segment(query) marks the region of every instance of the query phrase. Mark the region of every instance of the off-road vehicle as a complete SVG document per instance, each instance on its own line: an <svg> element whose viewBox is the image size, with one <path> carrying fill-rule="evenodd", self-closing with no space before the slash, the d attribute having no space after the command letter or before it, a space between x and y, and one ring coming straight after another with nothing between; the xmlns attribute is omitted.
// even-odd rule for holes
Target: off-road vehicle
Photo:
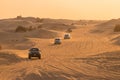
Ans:
<svg viewBox="0 0 120 80"><path fill-rule="evenodd" d="M59 38L57 38L54 40L54 44L61 44L61 39Z"/></svg>
<svg viewBox="0 0 120 80"><path fill-rule="evenodd" d="M66 32L71 33L72 31L71 27L70 29L69 27Z"/></svg>
<svg viewBox="0 0 120 80"><path fill-rule="evenodd" d="M70 37L71 39L70 34L65 34L64 37L64 39L70 39Z"/></svg>
<svg viewBox="0 0 120 80"><path fill-rule="evenodd" d="M31 59L31 57L39 57L37 58L41 59L41 51L37 48L31 48L29 51L28 58Z"/></svg>

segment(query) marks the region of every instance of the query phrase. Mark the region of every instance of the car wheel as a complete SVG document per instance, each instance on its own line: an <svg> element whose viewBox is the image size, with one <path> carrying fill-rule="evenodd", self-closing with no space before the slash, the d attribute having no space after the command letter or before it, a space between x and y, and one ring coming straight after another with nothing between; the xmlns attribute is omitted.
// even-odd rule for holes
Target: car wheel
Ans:
<svg viewBox="0 0 120 80"><path fill-rule="evenodd" d="M31 59L31 56L29 54L28 58Z"/></svg>
<svg viewBox="0 0 120 80"><path fill-rule="evenodd" d="M40 54L38 58L41 59L41 55Z"/></svg>

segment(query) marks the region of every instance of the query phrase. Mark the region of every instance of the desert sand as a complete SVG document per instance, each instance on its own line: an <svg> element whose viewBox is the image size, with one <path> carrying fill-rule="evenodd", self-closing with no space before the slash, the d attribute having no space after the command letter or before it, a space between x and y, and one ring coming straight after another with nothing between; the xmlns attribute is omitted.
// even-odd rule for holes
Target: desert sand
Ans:
<svg viewBox="0 0 120 80"><path fill-rule="evenodd" d="M0 80L120 80L120 35L119 33L115 33L113 32L114 26L109 26L111 23L111 21L82 21L60 20L54 20L46 19L40 23L36 23L34 19L35 18L27 18L20 20L14 19L0 20L0 46L1 44L2 48L0 51ZM16 27L16 25L22 25L27 26L31 25L36 27L36 25L41 25L42 23L43 28L32 31L23 33L16 33L13 31ZM36 47L42 50L42 59L40 60L36 58L34 58L30 60L28 58L28 50L33 47ZM70 33L72 38L68 40L64 40L63 37L68 27L74 28L72 33ZM63 40L61 45L53 45L54 39L55 38L56 38L59 37ZM72 22L75 24L71 26ZM114 24L114 20L113 23L111 24ZM116 20L115 23L116 25Z"/></svg>

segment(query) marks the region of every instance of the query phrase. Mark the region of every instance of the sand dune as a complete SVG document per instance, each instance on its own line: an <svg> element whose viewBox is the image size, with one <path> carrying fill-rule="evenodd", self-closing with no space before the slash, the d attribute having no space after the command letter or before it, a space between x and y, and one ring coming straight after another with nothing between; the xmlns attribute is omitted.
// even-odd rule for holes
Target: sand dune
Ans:
<svg viewBox="0 0 120 80"><path fill-rule="evenodd" d="M111 39L112 43L116 45L120 45L120 36L119 35L115 35L111 37Z"/></svg>
<svg viewBox="0 0 120 80"><path fill-rule="evenodd" d="M110 72L114 72L112 73L116 72L117 73L118 72L119 74L120 70L119 72L120 68L120 64L119 66L120 60L119 62L120 53L119 55L120 51L115 51L117 52L107 52L96 55L92 55L92 56L85 58L76 58L76 60L82 60L89 64L96 66L99 68L102 68L104 71L104 69L109 71Z"/></svg>
<svg viewBox="0 0 120 80"><path fill-rule="evenodd" d="M26 26L27 27L33 25L32 22L28 21L20 20L3 20L5 21L0 21L0 28L3 30L12 30L16 28L16 27L21 25L22 26Z"/></svg>
<svg viewBox="0 0 120 80"><path fill-rule="evenodd" d="M0 36L1 40L0 43L5 50L5 48L10 49L27 49L31 47L32 47L33 43L32 43L27 39L30 38L34 38L49 39L59 37L63 35L61 34L65 33L62 31L66 31L68 28L72 28L75 26L72 26L66 25L62 23L63 21L62 22L58 24L58 22L59 20L53 23L52 22L56 20L54 20L50 19L50 20L48 18L49 22L51 20L52 21L48 23L44 23L44 24L40 22L36 22L36 18L32 17L25 17L24 19L24 17L20 19L15 18L11 19L8 19L0 20ZM37 29L31 31L20 33L16 33L15 30L17 27L17 26L21 26L19 25L26 27L27 27L31 26L35 28ZM43 28L37 28L35 27L37 27L42 24L45 25L41 27ZM60 31L55 31L58 30ZM47 20L46 18L45 20ZM69 20L68 21L69 23ZM15 46L12 46L13 45Z"/></svg>
<svg viewBox="0 0 120 80"><path fill-rule="evenodd" d="M0 27L1 29L7 31L5 30L10 31L11 31L15 30L17 26L22 26L27 27L32 26L33 27L37 27L41 25L42 25L43 28L51 29L56 30L64 30L68 28L66 27L70 28L74 28L76 27L71 25L71 23L74 21L70 20L61 20L47 19L37 18L39 19L32 17L23 17L19 19L15 18L11 19L8 19L0 20ZM40 21L37 21L38 20Z"/></svg>
<svg viewBox="0 0 120 80"><path fill-rule="evenodd" d="M120 19L111 19L113 20L104 21L99 24L95 25L98 26L95 28L98 28L94 30L91 32L97 33L101 33L105 32L109 34L113 34L114 32L114 30L115 26L119 24L120 23Z"/></svg>
<svg viewBox="0 0 120 80"><path fill-rule="evenodd" d="M40 26L46 29L53 30L61 31L65 31L70 28L74 29L75 27L76 26L69 25L58 23L46 23L48 24L43 24Z"/></svg>
<svg viewBox="0 0 120 80"><path fill-rule="evenodd" d="M99 25L100 26L108 27L115 26L115 25L120 23L120 19L113 19L108 21L107 21Z"/></svg>
<svg viewBox="0 0 120 80"><path fill-rule="evenodd" d="M10 48L14 49L12 48L17 49L29 49L31 46L32 48L32 46L34 42L29 42L31 41L27 38L38 38L45 39L49 39L61 36L63 33L61 32L54 31L43 29L38 29L40 30L29 31L31 32L19 33L15 33L5 32L1 32L0 36L1 38L0 44L3 45L3 48L12 49ZM13 45L15 46L12 46Z"/></svg>
<svg viewBox="0 0 120 80"><path fill-rule="evenodd" d="M2 37L1 44L5 45L5 41L7 43L6 47L8 43L7 39L15 37L21 40L17 42L13 41L15 46L18 46L13 49L5 48L1 50L0 55L0 80L119 80L120 78L120 54L119 56L120 50L119 45L113 43L120 39L118 34L114 34L110 35L111 34L105 33L108 31L101 32L103 33L92 32L90 31L101 30L104 28L104 25L102 29L95 26L97 23L95 24L91 24L83 26L79 25L76 26L76 27L71 34L72 39L68 40L63 40L64 30L61 29L65 29L67 28L65 26L60 29L58 27L52 26L49 27L47 23L47 28L43 28L38 30L31 31L31 32L13 34L15 33L9 33L1 32L0 35L1 39ZM34 44L29 46L32 47L37 47L41 49L42 53L42 58L43 59L39 60L36 58L32 58L32 60L28 60L28 51L29 47L25 46L28 45L30 44ZM62 39L62 44L60 45L53 45L54 39L56 37L61 37ZM6 40L5 38L7 37L1 36L6 34L10 34ZM50 23L50 25L53 24L54 23ZM21 49L21 45L22 47L24 49Z"/></svg>
<svg viewBox="0 0 120 80"><path fill-rule="evenodd" d="M1 62L0 60L0 65L9 65L15 63L21 62L22 60L23 59L18 56L14 54L8 52L4 53L6 52L1 52L0 54L0 58Z"/></svg>

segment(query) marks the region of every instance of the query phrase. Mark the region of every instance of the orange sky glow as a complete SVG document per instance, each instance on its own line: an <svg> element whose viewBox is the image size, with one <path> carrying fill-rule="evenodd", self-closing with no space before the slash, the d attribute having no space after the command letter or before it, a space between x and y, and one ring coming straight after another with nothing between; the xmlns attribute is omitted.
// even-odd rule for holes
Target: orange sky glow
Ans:
<svg viewBox="0 0 120 80"><path fill-rule="evenodd" d="M43 18L47 18L62 19L72 19L76 20L83 19L95 19L99 20L106 19L120 18L120 0L0 0L0 18L12 18L18 16L16 15L21 15L27 17L25 16L30 16Z"/></svg>

